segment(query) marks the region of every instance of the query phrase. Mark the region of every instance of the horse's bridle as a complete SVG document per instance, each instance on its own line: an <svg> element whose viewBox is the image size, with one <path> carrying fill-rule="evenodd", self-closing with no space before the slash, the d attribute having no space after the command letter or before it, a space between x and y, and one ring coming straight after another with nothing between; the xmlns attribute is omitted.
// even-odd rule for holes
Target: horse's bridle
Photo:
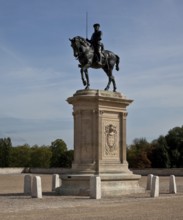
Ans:
<svg viewBox="0 0 183 220"><path fill-rule="evenodd" d="M75 37L72 41L72 44L71 45L74 51L74 58L75 56L77 60L81 55L83 53L79 51L80 47L79 42L78 44L79 39L75 39Z"/></svg>

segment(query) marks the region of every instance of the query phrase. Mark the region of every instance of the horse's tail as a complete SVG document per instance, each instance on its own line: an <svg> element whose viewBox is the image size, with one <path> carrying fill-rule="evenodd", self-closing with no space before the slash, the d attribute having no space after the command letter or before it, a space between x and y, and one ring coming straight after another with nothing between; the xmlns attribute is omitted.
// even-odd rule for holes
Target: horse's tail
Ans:
<svg viewBox="0 0 183 220"><path fill-rule="evenodd" d="M120 57L118 55L114 55L116 56L116 70L119 71L119 67Z"/></svg>

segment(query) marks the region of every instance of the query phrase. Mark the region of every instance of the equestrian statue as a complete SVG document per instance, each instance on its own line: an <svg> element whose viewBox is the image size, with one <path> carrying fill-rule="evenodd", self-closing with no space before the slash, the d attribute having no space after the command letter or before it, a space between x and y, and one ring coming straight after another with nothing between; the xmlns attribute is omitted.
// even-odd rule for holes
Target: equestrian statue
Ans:
<svg viewBox="0 0 183 220"><path fill-rule="evenodd" d="M89 77L88 72L88 68L92 68L97 69L102 68L107 75L108 77L108 83L105 89L105 90L109 90L111 82L112 82L113 86L113 91L115 92L117 88L116 89L116 84L115 79L112 73L112 71L115 65L117 72L119 69L119 63L120 59L119 56L110 51L106 50L104 50L104 46L101 42L102 38L102 31L100 31L100 26L99 24L95 24L93 25L94 29L94 32L90 40L79 36L77 36L71 39L69 39L71 42L71 46L73 50L74 55L78 60L80 64L78 65L80 69L82 81L84 86L85 86L85 89L89 89L90 87Z"/></svg>

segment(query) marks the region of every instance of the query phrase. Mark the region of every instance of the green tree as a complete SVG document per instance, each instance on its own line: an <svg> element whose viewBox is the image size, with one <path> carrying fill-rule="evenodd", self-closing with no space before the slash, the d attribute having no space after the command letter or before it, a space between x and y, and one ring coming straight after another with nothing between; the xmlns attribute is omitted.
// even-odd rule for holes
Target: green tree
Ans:
<svg viewBox="0 0 183 220"><path fill-rule="evenodd" d="M7 138L1 138L0 141L0 167L9 167L10 157L10 151L12 147L11 139L9 137Z"/></svg>
<svg viewBox="0 0 183 220"><path fill-rule="evenodd" d="M38 147L37 145L36 145L31 148L31 154L30 167L43 168L49 168L50 166L51 161L52 153L49 147L45 146Z"/></svg>
<svg viewBox="0 0 183 220"><path fill-rule="evenodd" d="M150 149L150 145L145 138L139 138L141 139L136 139L134 140L132 145L128 148L127 153L127 158L129 165L130 168L147 168L151 167L151 162L148 157L148 154Z"/></svg>
<svg viewBox="0 0 183 220"><path fill-rule="evenodd" d="M70 168L72 166L72 162L74 158L74 150L67 150L69 151L65 151L61 156L60 161L60 167Z"/></svg>
<svg viewBox="0 0 183 220"><path fill-rule="evenodd" d="M151 162L151 166L154 168L169 168L170 166L170 160L169 155L168 148L166 140L164 136L160 136L157 140L152 141L151 146L151 151L149 153L148 157L149 157Z"/></svg>
<svg viewBox="0 0 183 220"><path fill-rule="evenodd" d="M176 127L170 130L169 131L167 135L165 137L169 149L169 153L171 165L171 167L176 167L178 168L183 167L183 126L181 127Z"/></svg>
<svg viewBox="0 0 183 220"><path fill-rule="evenodd" d="M22 146L12 147L10 153L10 167L29 167L30 165L31 153L31 149L29 145L26 144Z"/></svg>
<svg viewBox="0 0 183 220"><path fill-rule="evenodd" d="M60 167L65 166L64 163L64 155L67 150L67 146L65 142L61 139L56 139L56 140L52 142L50 147L52 154L51 163L51 167Z"/></svg>

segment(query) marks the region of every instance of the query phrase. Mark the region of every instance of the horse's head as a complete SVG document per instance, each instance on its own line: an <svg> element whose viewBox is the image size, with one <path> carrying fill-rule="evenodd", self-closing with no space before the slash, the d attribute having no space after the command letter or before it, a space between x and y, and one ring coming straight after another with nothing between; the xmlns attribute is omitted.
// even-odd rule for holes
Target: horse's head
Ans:
<svg viewBox="0 0 183 220"><path fill-rule="evenodd" d="M69 39L71 42L71 47L73 48L73 52L75 57L78 57L79 53L79 50L81 46L80 44L80 40L79 37L75 37L71 39Z"/></svg>
<svg viewBox="0 0 183 220"><path fill-rule="evenodd" d="M71 42L71 47L73 48L74 56L77 57L78 57L80 53L81 53L85 50L84 48L90 47L90 43L88 42L83 38L79 36L77 36L71 39L69 39Z"/></svg>

